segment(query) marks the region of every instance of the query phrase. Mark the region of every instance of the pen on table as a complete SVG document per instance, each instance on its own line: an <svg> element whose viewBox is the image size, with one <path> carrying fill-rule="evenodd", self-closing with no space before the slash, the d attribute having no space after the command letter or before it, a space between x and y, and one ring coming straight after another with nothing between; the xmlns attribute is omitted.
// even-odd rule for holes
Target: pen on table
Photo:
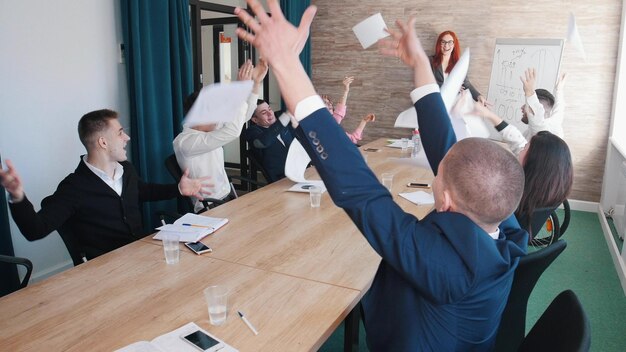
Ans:
<svg viewBox="0 0 626 352"><path fill-rule="evenodd" d="M248 327L255 335L258 335L258 331L255 328L250 322L244 315L241 311L237 311L239 315L243 321Z"/></svg>
<svg viewBox="0 0 626 352"><path fill-rule="evenodd" d="M186 226L194 227L207 228L212 228L212 226L207 226L194 224L184 223L181 225Z"/></svg>

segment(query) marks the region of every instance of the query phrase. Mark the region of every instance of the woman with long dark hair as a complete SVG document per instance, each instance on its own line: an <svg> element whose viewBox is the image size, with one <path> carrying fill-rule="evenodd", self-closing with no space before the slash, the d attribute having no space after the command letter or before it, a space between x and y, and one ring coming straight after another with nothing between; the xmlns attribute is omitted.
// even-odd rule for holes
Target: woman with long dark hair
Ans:
<svg viewBox="0 0 626 352"><path fill-rule="evenodd" d="M475 103L474 113L484 117L493 124L513 153L517 155L525 173L525 183L522 197L515 214L521 226L531 231L532 214L536 210L542 208L556 207L563 203L571 190L573 182L573 168L570 150L565 141L556 135L546 131L540 131L528 141L516 127L508 124L493 112L479 103ZM530 232L531 238L535 236Z"/></svg>
<svg viewBox="0 0 626 352"><path fill-rule="evenodd" d="M461 54L461 49L457 35L452 31L448 30L439 34L438 38L435 45L435 53L431 60L431 64L434 75L438 85L441 87L443 83L458 61ZM474 100L479 102L484 105L488 104L485 97L473 86L467 78L466 78L463 84L464 88L470 91Z"/></svg>

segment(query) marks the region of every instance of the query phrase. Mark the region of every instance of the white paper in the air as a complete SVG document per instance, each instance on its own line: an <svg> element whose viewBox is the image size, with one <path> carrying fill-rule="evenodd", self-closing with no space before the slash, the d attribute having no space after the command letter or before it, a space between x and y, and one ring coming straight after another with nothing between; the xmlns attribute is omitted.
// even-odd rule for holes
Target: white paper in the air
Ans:
<svg viewBox="0 0 626 352"><path fill-rule="evenodd" d="M456 100L459 94L459 92L467 75L469 66L470 52L468 47L463 53L446 79L441 87L441 96L448 112L450 111Z"/></svg>
<svg viewBox="0 0 626 352"><path fill-rule="evenodd" d="M397 118L395 122L394 127L399 128L410 128L415 129L419 127L418 124L417 115L416 110L414 106L413 106L408 109L400 113Z"/></svg>
<svg viewBox="0 0 626 352"><path fill-rule="evenodd" d="M390 35L384 30L388 28L387 27L381 14L380 13L376 13L356 25L352 28L357 38L364 49L366 49L377 42L377 41Z"/></svg>
<svg viewBox="0 0 626 352"><path fill-rule="evenodd" d="M195 127L193 126L222 122L229 122L233 121L246 101L252 90L253 82L250 80L246 81L237 81L225 84L218 83L207 86L201 90L197 99L183 121L183 125L187 127Z"/></svg>
<svg viewBox="0 0 626 352"><path fill-rule="evenodd" d="M582 42L578 29L575 18L574 13L570 12L569 20L568 29L566 37L569 44L579 52L586 62L586 54Z"/></svg>
<svg viewBox="0 0 626 352"><path fill-rule="evenodd" d="M298 183L307 181L304 175L307 167L311 160L309 156L303 147L297 139L294 139L291 144L287 156L285 166L285 176L294 182Z"/></svg>

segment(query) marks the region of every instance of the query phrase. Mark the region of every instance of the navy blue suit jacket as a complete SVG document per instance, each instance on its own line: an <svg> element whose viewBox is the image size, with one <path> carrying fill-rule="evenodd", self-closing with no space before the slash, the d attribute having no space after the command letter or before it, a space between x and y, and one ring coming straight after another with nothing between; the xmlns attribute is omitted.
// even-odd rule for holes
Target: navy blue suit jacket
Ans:
<svg viewBox="0 0 626 352"><path fill-rule="evenodd" d="M344 209L382 259L371 288L362 300L368 347L373 351L456 351L492 349L502 312L505 306L519 257L525 254L527 235L512 215L500 225L501 235L496 241L463 214L433 211L422 220L404 212L395 202L365 163L359 151L349 140L327 110L323 107L300 122L296 135L309 154L336 205ZM415 105L418 112L422 140L431 166L435 173L440 161L456 140L450 121L439 93L433 93L422 98Z"/></svg>
<svg viewBox="0 0 626 352"><path fill-rule="evenodd" d="M268 182L273 182L283 178L286 159L290 144L293 139L293 129L289 123L286 127L278 120L268 128L264 128L252 123L244 132L244 137L250 144L252 152L256 155L268 173L270 178ZM280 135L284 145L276 137Z"/></svg>

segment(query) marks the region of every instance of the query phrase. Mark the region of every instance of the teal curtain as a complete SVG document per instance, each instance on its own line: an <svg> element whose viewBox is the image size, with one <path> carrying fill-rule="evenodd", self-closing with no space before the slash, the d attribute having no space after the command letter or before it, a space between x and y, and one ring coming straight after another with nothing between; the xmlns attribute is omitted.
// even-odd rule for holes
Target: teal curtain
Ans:
<svg viewBox="0 0 626 352"><path fill-rule="evenodd" d="M182 103L185 97L191 93L193 88L191 32L188 0L121 0L122 20L130 102L132 161L144 181L154 183L172 183L173 179L167 172L164 166L164 161L168 155L173 154L172 141L176 134L180 132L183 115ZM173 211L177 208L175 200L166 202L148 203L144 206L144 223L148 231L157 223L155 215L157 211Z"/></svg>
<svg viewBox="0 0 626 352"><path fill-rule="evenodd" d="M304 12L310 5L310 0L281 0L280 2L281 8L285 16L290 22L296 26L300 25L300 20ZM309 77L311 76L311 49L310 36L301 54L300 55L300 59Z"/></svg>
<svg viewBox="0 0 626 352"><path fill-rule="evenodd" d="M5 255L13 256L14 254L10 229L6 194L5 190L0 185L0 254ZM20 283L16 265L12 264L0 263L0 297L13 292L18 289ZM2 167L1 156L0 158L0 167Z"/></svg>

